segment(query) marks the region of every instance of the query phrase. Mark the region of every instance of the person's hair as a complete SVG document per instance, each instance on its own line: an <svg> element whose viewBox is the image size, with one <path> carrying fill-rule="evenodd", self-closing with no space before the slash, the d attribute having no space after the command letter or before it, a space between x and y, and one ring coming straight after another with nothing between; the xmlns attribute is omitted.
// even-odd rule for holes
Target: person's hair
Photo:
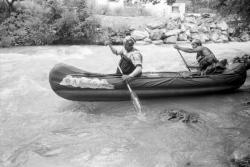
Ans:
<svg viewBox="0 0 250 167"><path fill-rule="evenodd" d="M197 39L195 39L191 42L197 44L198 46L202 46L202 44L201 40Z"/></svg>

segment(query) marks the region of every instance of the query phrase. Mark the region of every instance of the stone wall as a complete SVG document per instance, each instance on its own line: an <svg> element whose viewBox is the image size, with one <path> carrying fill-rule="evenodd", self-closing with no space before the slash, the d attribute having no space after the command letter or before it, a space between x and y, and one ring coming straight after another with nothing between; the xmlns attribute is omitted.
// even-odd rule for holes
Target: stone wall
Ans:
<svg viewBox="0 0 250 167"><path fill-rule="evenodd" d="M153 43L157 45L164 44L173 44L179 41L188 42L194 39L200 39L204 43L211 42L220 43L232 41L250 41L250 36L248 32L243 32L237 37L233 36L235 31L234 27L230 27L225 20L215 15L206 14L202 15L196 14L198 15L190 14L185 16L182 20L179 18L172 18L161 20L151 21L143 25L135 27L132 25L126 25L127 28L122 31L118 31L109 26L109 32L108 32L111 39L115 44L122 44L122 40L126 35L130 34L137 40L137 44L141 44L144 45Z"/></svg>

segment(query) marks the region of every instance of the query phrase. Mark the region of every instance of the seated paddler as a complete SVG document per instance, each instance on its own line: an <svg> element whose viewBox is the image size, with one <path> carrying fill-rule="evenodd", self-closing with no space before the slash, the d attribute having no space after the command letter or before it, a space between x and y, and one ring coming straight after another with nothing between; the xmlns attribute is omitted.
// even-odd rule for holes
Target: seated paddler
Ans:
<svg viewBox="0 0 250 167"><path fill-rule="evenodd" d="M108 42L108 44L113 54L120 56L121 56L120 63L119 61L119 66L122 71L123 75L123 77L122 75L123 80L128 80L134 77L139 76L142 74L142 59L143 61L142 55L138 49L134 48L134 45L136 41L133 37L129 36L126 36L123 41L123 48L120 50L118 50L112 46L110 42ZM119 71L118 67L116 73L119 74L121 74L120 70Z"/></svg>
<svg viewBox="0 0 250 167"><path fill-rule="evenodd" d="M188 53L197 53L196 57L197 63L198 61L198 66L187 66L190 68L196 68L198 71L200 75L205 75L222 73L226 68L227 62L227 60L225 59L221 61L218 61L213 52L208 48L204 46L202 46L202 42L198 39L196 39L191 42L192 48L190 48L182 47L178 45L174 45L174 48L182 51Z"/></svg>

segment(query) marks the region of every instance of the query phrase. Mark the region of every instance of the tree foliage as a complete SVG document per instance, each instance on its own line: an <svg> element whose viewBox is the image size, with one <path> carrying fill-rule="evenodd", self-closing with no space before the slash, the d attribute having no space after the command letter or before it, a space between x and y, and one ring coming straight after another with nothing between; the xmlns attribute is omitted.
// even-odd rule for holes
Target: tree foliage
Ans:
<svg viewBox="0 0 250 167"><path fill-rule="evenodd" d="M25 0L23 1L17 1L14 6L14 10L0 24L0 46L32 45L60 44L71 43L91 43L91 40L95 34L95 32L99 25L95 19L90 19L92 18L88 9L86 0L67 0L63 1L55 0L33 0L33 3L29 0Z"/></svg>
<svg viewBox="0 0 250 167"><path fill-rule="evenodd" d="M250 0L217 0L213 2L215 3L214 7L217 9L224 15L234 14L237 18L242 20L246 23L244 24L249 24L250 22Z"/></svg>

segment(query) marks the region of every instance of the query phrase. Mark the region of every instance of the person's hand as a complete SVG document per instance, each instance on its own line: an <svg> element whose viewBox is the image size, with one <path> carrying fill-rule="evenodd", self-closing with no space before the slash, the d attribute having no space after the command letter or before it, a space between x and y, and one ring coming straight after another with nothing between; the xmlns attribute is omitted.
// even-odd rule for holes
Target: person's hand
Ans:
<svg viewBox="0 0 250 167"><path fill-rule="evenodd" d="M132 79L132 77L128 75L123 75L122 78L124 81L130 81L128 80Z"/></svg>
<svg viewBox="0 0 250 167"><path fill-rule="evenodd" d="M176 49L180 49L179 45L175 44L173 47Z"/></svg>

